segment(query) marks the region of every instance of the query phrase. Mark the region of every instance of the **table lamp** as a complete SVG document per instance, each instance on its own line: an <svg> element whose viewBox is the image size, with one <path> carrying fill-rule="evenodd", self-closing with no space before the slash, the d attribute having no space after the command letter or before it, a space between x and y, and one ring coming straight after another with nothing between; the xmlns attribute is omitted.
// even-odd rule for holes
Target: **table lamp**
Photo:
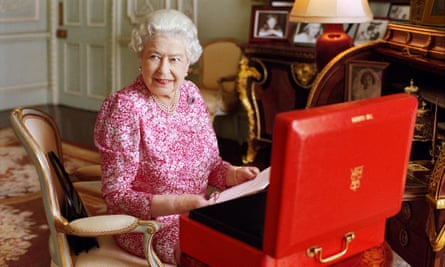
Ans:
<svg viewBox="0 0 445 267"><path fill-rule="evenodd" d="M361 23L373 20L373 15L367 0L295 0L288 20L292 22L313 23L320 23L324 24L324 30L322 35L317 39L315 47L316 53L316 63L319 71L334 57L341 52L353 46L353 40L348 34L344 32L343 24L348 23Z"/></svg>

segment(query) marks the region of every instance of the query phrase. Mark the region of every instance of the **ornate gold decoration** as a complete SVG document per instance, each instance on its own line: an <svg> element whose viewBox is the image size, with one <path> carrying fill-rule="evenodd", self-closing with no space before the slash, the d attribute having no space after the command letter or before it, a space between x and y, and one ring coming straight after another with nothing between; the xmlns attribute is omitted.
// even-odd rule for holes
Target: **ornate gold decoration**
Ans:
<svg viewBox="0 0 445 267"><path fill-rule="evenodd" d="M260 80L262 75L260 73L256 68L248 66L249 60L243 56L240 61L240 66L238 75L237 80L239 97L242 104L245 109L247 114L249 127L248 140L248 146L246 154L243 158L243 162L246 164L247 163L253 162L256 156L257 150L254 143L255 142L257 125L255 122L255 117L254 110L250 101L249 100L248 92L249 92L248 88L249 84L251 86L250 91L253 91L253 84L249 83L250 79Z"/></svg>
<svg viewBox="0 0 445 267"><path fill-rule="evenodd" d="M301 87L307 89L311 88L316 76L317 76L317 70L316 63L302 63L298 62L296 63L292 63L291 66L291 71L292 77L295 83Z"/></svg>
<svg viewBox="0 0 445 267"><path fill-rule="evenodd" d="M433 172L431 177L431 181L429 185L429 192L427 196L434 205L435 209L445 209L445 204L443 200L445 200L445 195L442 195L442 188L445 187L444 182L445 184L445 151L441 151L440 155L435 164Z"/></svg>
<svg viewBox="0 0 445 267"><path fill-rule="evenodd" d="M435 214L436 210L441 210L445 209L445 197L442 193L442 188L444 187L445 179L445 149L440 154L438 159L435 164L430 183L429 188L429 192L427 195L427 199L430 203L429 214L427 219L426 228L425 230L430 242L433 251L438 251L442 250L445 246L445 225L442 225L439 232L437 232L436 223L436 218Z"/></svg>
<svg viewBox="0 0 445 267"><path fill-rule="evenodd" d="M253 125L254 132L253 139L251 143L254 147L253 150L256 151L259 149L259 143L258 141L271 143L272 141L270 139L266 139L261 136L261 131L262 133L261 126L262 126L261 121L261 113L256 99L255 85L263 85L268 78L268 74L266 66L261 59L257 58L251 58L249 63L255 63L260 69L259 71L262 79L252 81L250 88L250 94L249 98L253 106L255 116L255 120L251 122ZM256 152L252 157L250 163L254 160L256 156ZM258 71L258 68L255 69Z"/></svg>
<svg viewBox="0 0 445 267"><path fill-rule="evenodd" d="M385 37L381 41L392 45L393 46L401 48L401 54L409 57L422 55L425 56L428 54L432 57L444 59L445 53L440 45L435 46L445 35L444 31L428 27L420 27L417 25L412 25L396 24L390 23L387 27L387 32ZM400 39L401 34L405 34L405 40Z"/></svg>

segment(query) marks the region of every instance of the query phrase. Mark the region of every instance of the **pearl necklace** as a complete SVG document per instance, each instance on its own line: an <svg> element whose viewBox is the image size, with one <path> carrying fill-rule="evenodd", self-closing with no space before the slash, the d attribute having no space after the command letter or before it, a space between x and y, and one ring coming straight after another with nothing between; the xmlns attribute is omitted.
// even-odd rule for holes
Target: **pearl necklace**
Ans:
<svg viewBox="0 0 445 267"><path fill-rule="evenodd" d="M170 115L171 114L174 112L178 104L179 96L178 89L176 90L175 91L175 95L174 93L173 99L169 105L167 105L161 102L158 98L158 97L153 94L151 95L153 99L161 110L165 112Z"/></svg>

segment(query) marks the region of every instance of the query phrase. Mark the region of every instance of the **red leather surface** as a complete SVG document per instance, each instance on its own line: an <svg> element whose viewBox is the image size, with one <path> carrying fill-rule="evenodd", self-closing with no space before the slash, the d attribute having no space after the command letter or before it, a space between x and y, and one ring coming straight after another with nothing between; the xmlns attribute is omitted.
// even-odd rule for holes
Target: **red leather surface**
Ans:
<svg viewBox="0 0 445 267"><path fill-rule="evenodd" d="M351 102L279 114L276 119L274 137L272 149L271 178L267 200L264 245L265 252L276 257L283 257L300 250L325 242L331 237L335 240L346 233L357 231L361 228L376 222L385 220L399 211L403 194L414 127L417 99L406 94L398 94L362 101ZM383 237L377 241L381 243Z"/></svg>

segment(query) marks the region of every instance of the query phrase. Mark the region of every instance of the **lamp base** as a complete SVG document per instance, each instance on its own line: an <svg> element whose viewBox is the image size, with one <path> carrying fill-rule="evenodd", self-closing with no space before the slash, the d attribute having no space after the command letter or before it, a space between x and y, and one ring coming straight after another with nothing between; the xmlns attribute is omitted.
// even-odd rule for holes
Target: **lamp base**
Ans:
<svg viewBox="0 0 445 267"><path fill-rule="evenodd" d="M315 48L316 52L316 62L318 71L321 71L326 64L337 55L341 52L353 46L353 40L348 34L344 32L343 28L343 24L324 24L324 29L323 33L317 40Z"/></svg>

